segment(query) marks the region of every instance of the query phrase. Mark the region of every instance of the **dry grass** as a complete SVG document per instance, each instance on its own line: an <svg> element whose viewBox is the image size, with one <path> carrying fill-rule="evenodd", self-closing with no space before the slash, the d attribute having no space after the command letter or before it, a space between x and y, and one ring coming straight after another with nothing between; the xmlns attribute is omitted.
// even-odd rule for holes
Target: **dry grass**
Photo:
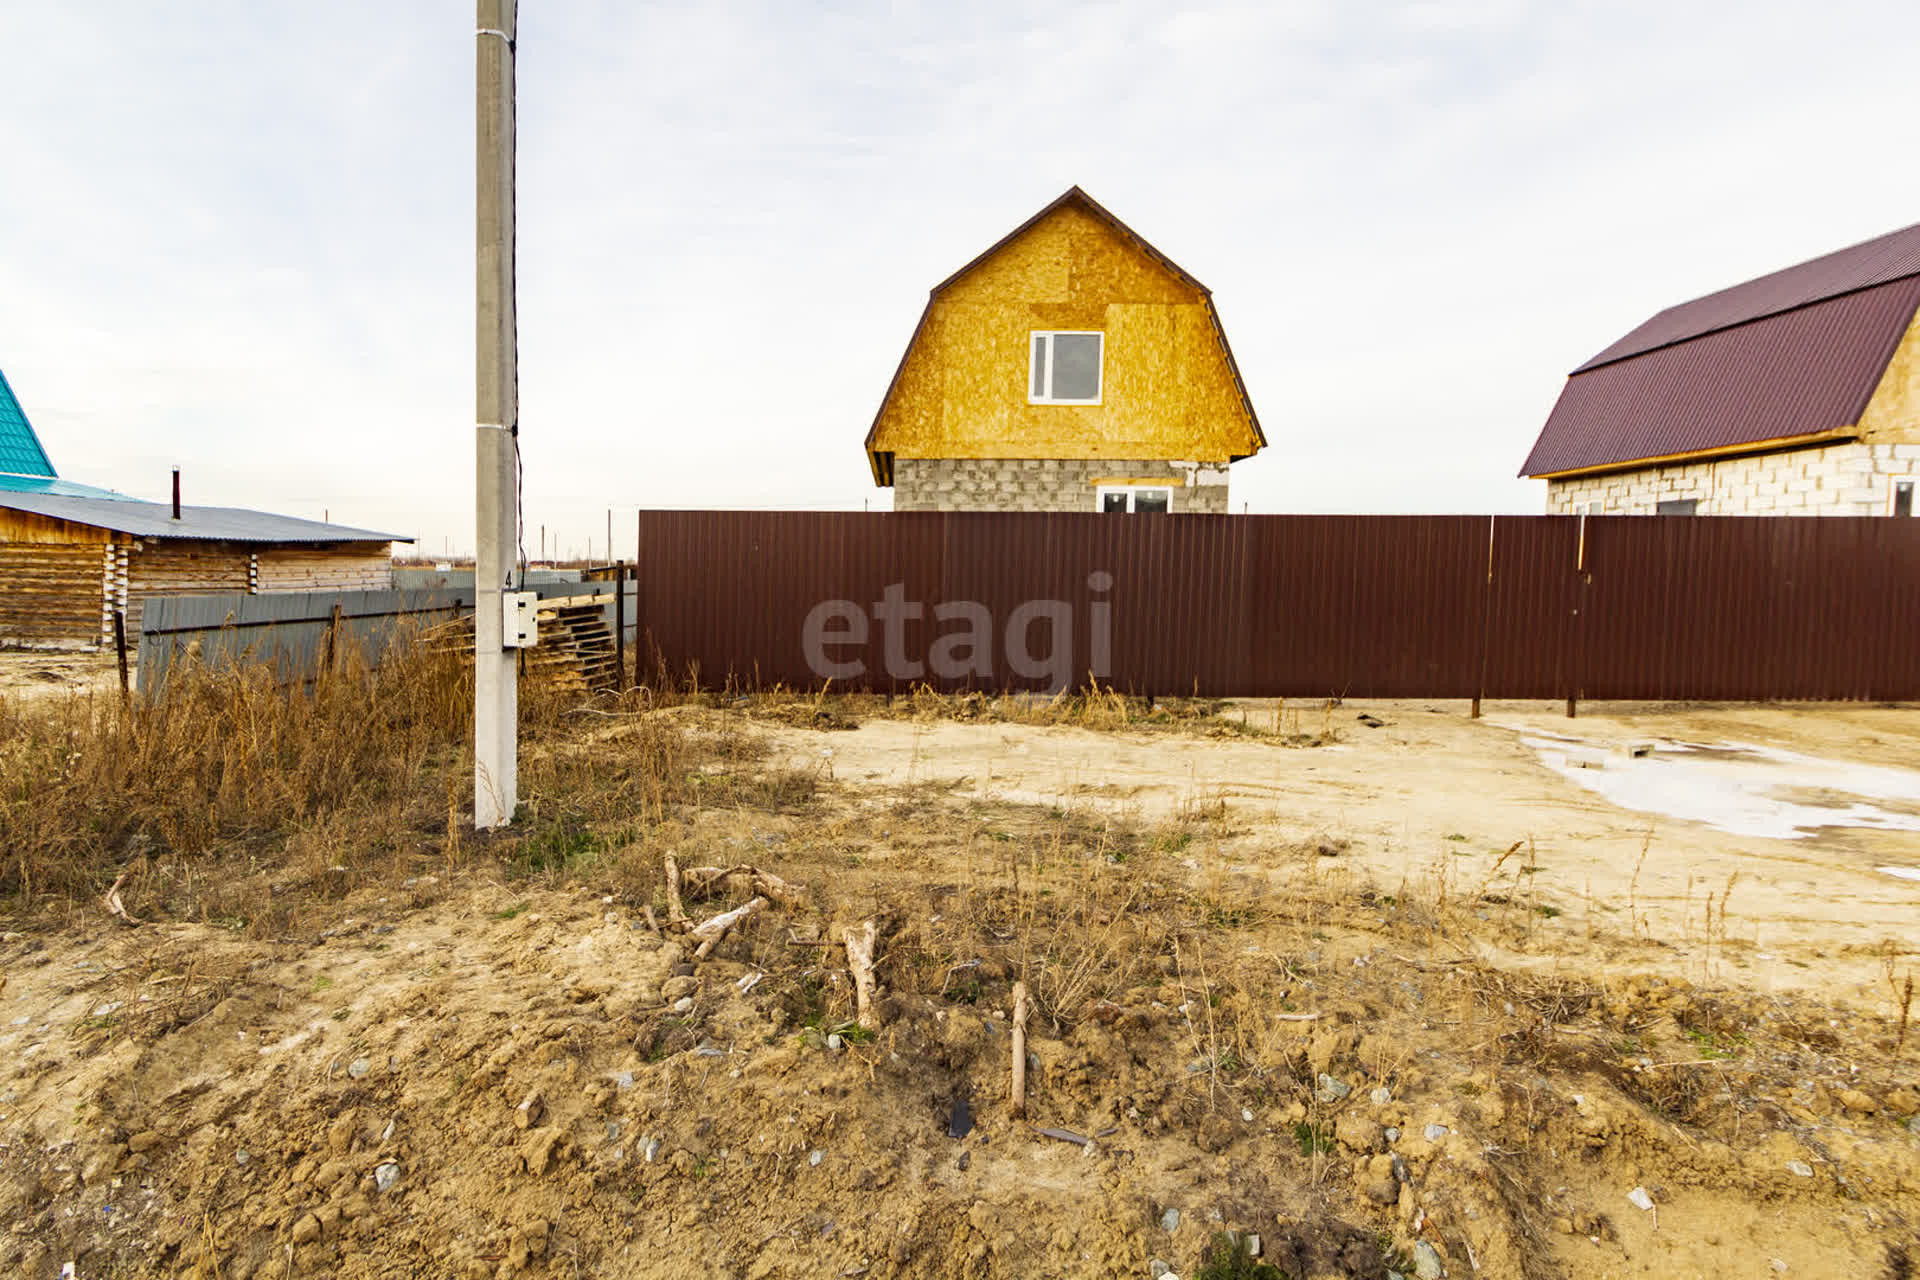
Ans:
<svg viewBox="0 0 1920 1280"><path fill-rule="evenodd" d="M677 677L656 662L644 689L651 705L696 705L734 711L749 718L803 728L830 730L853 729L864 721L876 719L1075 727L1095 731L1173 732L1214 737L1252 737L1305 748L1338 741L1331 719L1336 700L1324 699L1289 708L1283 700L1257 712L1224 699L1200 697L1147 698L1100 686L1054 694L1025 692L943 691L922 683L897 693L832 690L799 691L782 685L761 686L732 681L717 689L703 688L697 671Z"/></svg>
<svg viewBox="0 0 1920 1280"><path fill-rule="evenodd" d="M107 870L152 858L204 856L223 849L255 847L305 829L323 830L339 814L404 810L440 772L462 763L471 693L453 657L417 646L397 654L377 671L351 670L307 688L281 688L265 668L185 669L152 702L128 708L115 699L81 697L22 706L0 698L0 844L0 892L25 898L86 892L100 886Z"/></svg>
<svg viewBox="0 0 1920 1280"><path fill-rule="evenodd" d="M521 686L521 817L509 834L475 837L471 824L471 676L459 655L430 644L397 645L377 668L350 665L313 684L282 686L265 667L177 668L159 695L128 707L110 696L0 703L0 895L17 912L90 903L118 874L128 875L124 896L142 912L223 923L254 936L283 936L305 903L339 900L371 881L390 881L409 890L484 856L513 874L562 874L593 861L626 862L642 880L655 872L625 851L684 806L790 811L810 804L818 778L809 772L759 770L757 744L736 725L691 732L666 713L642 713L640 694L623 707L591 706L530 681Z"/></svg>

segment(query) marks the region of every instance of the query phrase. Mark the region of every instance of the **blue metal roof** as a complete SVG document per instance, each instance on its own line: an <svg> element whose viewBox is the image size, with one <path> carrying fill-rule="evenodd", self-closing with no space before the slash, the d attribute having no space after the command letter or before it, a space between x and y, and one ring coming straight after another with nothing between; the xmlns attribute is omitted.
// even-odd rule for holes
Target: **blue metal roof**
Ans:
<svg viewBox="0 0 1920 1280"><path fill-rule="evenodd" d="M52 478L57 474L4 375L0 371L0 475L8 474Z"/></svg>
<svg viewBox="0 0 1920 1280"><path fill-rule="evenodd" d="M111 490L62 479L50 475L42 476L14 475L0 473L0 493L41 494L59 496L128 500L128 496Z"/></svg>
<svg viewBox="0 0 1920 1280"><path fill-rule="evenodd" d="M106 496L73 496L54 493L0 493L0 507L145 537L256 542L322 543L327 542L413 542L408 536L236 508L182 507L180 519L172 518L170 504L144 502L113 493Z"/></svg>

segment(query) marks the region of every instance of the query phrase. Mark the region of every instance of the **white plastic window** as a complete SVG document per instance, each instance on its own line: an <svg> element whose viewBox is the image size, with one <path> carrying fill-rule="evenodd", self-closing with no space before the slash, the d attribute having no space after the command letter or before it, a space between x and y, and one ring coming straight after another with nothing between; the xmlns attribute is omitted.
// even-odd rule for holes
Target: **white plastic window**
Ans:
<svg viewBox="0 0 1920 1280"><path fill-rule="evenodd" d="M1101 403L1104 335L1096 331L1036 331L1031 334L1030 355L1029 400L1036 404L1097 404Z"/></svg>
<svg viewBox="0 0 1920 1280"><path fill-rule="evenodd" d="M1171 511L1171 488L1163 486L1102 486L1097 489L1096 510L1105 513L1165 514Z"/></svg>

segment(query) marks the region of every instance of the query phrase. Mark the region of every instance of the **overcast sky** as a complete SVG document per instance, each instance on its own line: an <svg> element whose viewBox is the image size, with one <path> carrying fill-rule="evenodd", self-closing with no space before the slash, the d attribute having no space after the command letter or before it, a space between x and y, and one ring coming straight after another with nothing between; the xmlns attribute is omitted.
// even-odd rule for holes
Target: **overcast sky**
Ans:
<svg viewBox="0 0 1920 1280"><path fill-rule="evenodd" d="M1920 123L1912 85L1920 6L1892 4L1433 1L1421 3L648 3L527 0L519 12L521 409L528 539L603 555L608 508L626 555L636 506L888 507L890 491L873 489L860 444L931 286L1075 182L1211 287L1271 446L1233 471L1232 503L1259 511L1540 511L1544 485L1513 478L1569 370L1661 306L1920 220ZM293 4L0 0L0 362L63 476L158 499L179 464L190 503L251 506L412 534L432 553L472 547L474 42L471 3L433 0Z"/></svg>

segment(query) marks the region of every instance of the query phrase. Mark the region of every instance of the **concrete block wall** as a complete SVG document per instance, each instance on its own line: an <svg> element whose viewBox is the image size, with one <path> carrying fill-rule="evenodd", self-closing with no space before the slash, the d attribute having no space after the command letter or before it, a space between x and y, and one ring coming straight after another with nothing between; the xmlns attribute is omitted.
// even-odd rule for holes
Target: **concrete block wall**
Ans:
<svg viewBox="0 0 1920 1280"><path fill-rule="evenodd" d="M1172 488L1171 509L1174 513L1226 514L1228 510L1227 466L1179 460L1067 459L894 459L894 511L969 511L1091 512L1097 510L1096 493L1101 484L1160 481Z"/></svg>
<svg viewBox="0 0 1920 1280"><path fill-rule="evenodd" d="M1668 466L1549 482L1547 514L1655 514L1658 502L1691 498L1698 500L1697 515L1801 515L1872 516L1889 514L1895 479L1920 479L1920 443L1869 444L1855 441L1816 448Z"/></svg>

